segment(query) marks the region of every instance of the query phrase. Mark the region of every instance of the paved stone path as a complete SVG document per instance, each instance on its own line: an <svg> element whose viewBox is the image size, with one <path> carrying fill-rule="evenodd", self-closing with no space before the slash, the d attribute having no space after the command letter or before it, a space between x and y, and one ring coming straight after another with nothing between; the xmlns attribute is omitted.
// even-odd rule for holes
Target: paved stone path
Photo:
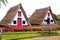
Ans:
<svg viewBox="0 0 60 40"><path fill-rule="evenodd" d="M31 38L21 39L17 39L20 40L60 40L60 36L47 36L43 37L37 37Z"/></svg>

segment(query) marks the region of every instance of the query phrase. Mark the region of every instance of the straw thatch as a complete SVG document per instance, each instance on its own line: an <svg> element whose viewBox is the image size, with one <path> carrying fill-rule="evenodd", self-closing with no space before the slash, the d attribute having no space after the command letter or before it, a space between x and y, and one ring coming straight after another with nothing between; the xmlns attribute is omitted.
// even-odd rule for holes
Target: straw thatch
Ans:
<svg viewBox="0 0 60 40"><path fill-rule="evenodd" d="M19 8L19 5L16 6L12 7L11 7L4 18L2 20L0 23L0 25L9 26L9 25L15 16Z"/></svg>

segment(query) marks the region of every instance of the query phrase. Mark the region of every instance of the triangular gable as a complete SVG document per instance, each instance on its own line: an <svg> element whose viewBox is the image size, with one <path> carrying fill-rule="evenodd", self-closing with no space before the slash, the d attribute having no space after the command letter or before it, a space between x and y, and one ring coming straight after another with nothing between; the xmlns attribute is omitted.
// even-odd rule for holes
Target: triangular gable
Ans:
<svg viewBox="0 0 60 40"><path fill-rule="evenodd" d="M46 24L47 24L48 20L47 21L48 17L50 19L49 23L50 21L50 24L54 24L54 20L50 11L48 10L43 20L43 23Z"/></svg>
<svg viewBox="0 0 60 40"><path fill-rule="evenodd" d="M26 20L23 14L23 13L19 7L19 10L18 10L16 15L13 20L12 19L11 25L17 25L18 21L18 16L19 18L18 13L19 12L21 12L20 16L21 14L20 19L21 17L21 24L24 25L28 25ZM14 24L14 22L15 22L15 23Z"/></svg>

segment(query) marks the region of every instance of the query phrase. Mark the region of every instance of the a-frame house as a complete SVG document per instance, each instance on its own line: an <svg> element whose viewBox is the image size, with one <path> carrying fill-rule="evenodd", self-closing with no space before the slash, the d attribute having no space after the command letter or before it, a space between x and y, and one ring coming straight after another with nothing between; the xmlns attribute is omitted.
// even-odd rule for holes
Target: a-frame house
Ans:
<svg viewBox="0 0 60 40"><path fill-rule="evenodd" d="M24 10L22 5L21 4L17 5L13 7L10 8L6 15L2 20L0 23L0 27L4 27L2 26L7 27L11 27L12 20L15 25L16 23L16 19L14 22L13 19L15 18L16 14L18 15L17 20L17 25L15 26L20 27L22 25L22 21L21 14L23 14L26 20L28 25L31 26L31 25L26 14L25 10ZM21 11L19 11L20 8Z"/></svg>
<svg viewBox="0 0 60 40"><path fill-rule="evenodd" d="M32 15L29 19L30 19L30 23L33 25L41 25L41 26L49 24L51 25L55 25L56 21L55 17L52 12L51 9L51 7L47 7L45 8L37 9Z"/></svg>

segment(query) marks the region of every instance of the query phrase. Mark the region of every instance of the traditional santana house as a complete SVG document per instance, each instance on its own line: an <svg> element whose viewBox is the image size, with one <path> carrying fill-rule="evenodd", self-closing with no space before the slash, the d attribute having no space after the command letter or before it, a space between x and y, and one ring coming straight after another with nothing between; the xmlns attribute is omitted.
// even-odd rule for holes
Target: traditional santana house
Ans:
<svg viewBox="0 0 60 40"><path fill-rule="evenodd" d="M0 23L0 27L4 26L5 28L5 26L8 27L19 28L23 26L21 25L29 25L30 27L30 25L29 21L26 15L26 13L21 4L17 5L13 7L10 8L6 15L2 20ZM24 18L26 19L23 19Z"/></svg>
<svg viewBox="0 0 60 40"><path fill-rule="evenodd" d="M37 9L32 15L29 19L30 19L30 23L33 25L46 25L50 24L51 25L55 25L56 22L55 17L52 12L51 9L51 7L47 7L45 8Z"/></svg>
<svg viewBox="0 0 60 40"><path fill-rule="evenodd" d="M50 24L55 25L56 21L54 16L51 10L51 7L49 7L38 9L35 11L29 19L28 18L25 11L20 3L19 5L17 5L13 7L10 8L6 15L2 20L0 23L0 27L9 27L16 28L20 28L24 25L28 25L31 26L31 24L34 25L45 25ZM23 18L23 16L24 16L24 17ZM23 19L24 18L26 19Z"/></svg>

